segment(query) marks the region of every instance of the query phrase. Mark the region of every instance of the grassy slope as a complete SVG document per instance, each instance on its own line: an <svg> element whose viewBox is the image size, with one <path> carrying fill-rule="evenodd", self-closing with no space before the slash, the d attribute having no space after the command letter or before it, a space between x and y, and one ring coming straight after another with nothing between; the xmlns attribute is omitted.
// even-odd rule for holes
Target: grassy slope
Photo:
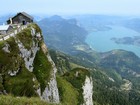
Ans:
<svg viewBox="0 0 140 105"><path fill-rule="evenodd" d="M86 77L86 76L90 76L90 74L88 70L81 68L76 68L72 70L71 71L64 74L63 76L67 81L71 83L74 88L76 88L79 94L78 97L78 105L82 105L80 104L84 103L83 96L83 94L82 96L83 91L82 87L85 81Z"/></svg>
<svg viewBox="0 0 140 105"><path fill-rule="evenodd" d="M34 97L30 98L24 97L15 97L8 95L9 96L0 95L0 105L53 105L55 104L51 104L41 100L38 98Z"/></svg>
<svg viewBox="0 0 140 105"><path fill-rule="evenodd" d="M34 86L34 85L38 84L38 80L41 84L41 87L44 88L46 84L47 81L46 81L49 76L50 73L49 72L51 68L51 65L47 59L45 55L41 50L37 52L37 55L35 59L35 72L32 73L27 70L25 66L24 61L20 56L19 54L19 50L18 46L13 37L12 37L7 40L2 42L0 42L0 80L0 90L1 92L4 88L7 92L8 93L13 94L16 96L37 96ZM30 26L26 29L17 34L16 39L20 40L23 44L28 50L31 48L33 40L36 42L37 41L36 38L31 35L31 31ZM14 71L19 69L19 73L15 76L11 77L7 72L10 70ZM7 53L2 50L2 49L4 46L6 42L9 46L10 53ZM34 27L37 33L40 32L41 34L41 32L40 28L35 24L30 25L33 27ZM37 77L37 81L33 82L33 78ZM42 40L39 42L42 43ZM41 44L38 45L41 46ZM42 67L40 66L41 64L42 66ZM40 80L44 79L43 80L43 81ZM42 78L39 78L40 77Z"/></svg>
<svg viewBox="0 0 140 105"><path fill-rule="evenodd" d="M28 96L35 95L37 94L34 92L32 79L34 76L33 74L28 71L25 67L23 59L20 57L18 53L19 51L17 44L15 42L14 38L11 38L7 40L2 43L1 42L0 59L0 73L2 74L3 80L3 84L0 85L3 85L3 88L5 88L7 92L12 94L21 96L24 95ZM18 69L19 68L20 68L19 72L16 77L13 77L9 76L7 72L10 70L14 71ZM6 43L10 45L9 49L10 51L10 53L7 53L2 50L2 48L4 45L4 43ZM0 90L2 90L2 87L1 88ZM17 61L19 62L16 62Z"/></svg>
<svg viewBox="0 0 140 105"><path fill-rule="evenodd" d="M43 92L46 87L47 83L49 80L50 75L52 67L50 62L48 60L46 56L43 52L41 48L37 53L34 61L34 68L33 72L36 76L36 77L39 82L41 87L41 91Z"/></svg>
<svg viewBox="0 0 140 105"><path fill-rule="evenodd" d="M71 84L66 80L62 77L59 77L58 75L57 80L59 92L60 94L59 93L60 97L60 100L63 105L77 105L78 103L78 96L79 94L76 88L73 87L72 84Z"/></svg>

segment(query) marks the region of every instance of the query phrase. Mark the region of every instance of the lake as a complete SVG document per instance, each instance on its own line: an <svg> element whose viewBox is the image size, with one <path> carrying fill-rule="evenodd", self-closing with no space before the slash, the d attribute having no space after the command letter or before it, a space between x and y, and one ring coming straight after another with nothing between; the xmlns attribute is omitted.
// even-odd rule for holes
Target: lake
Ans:
<svg viewBox="0 0 140 105"><path fill-rule="evenodd" d="M112 40L110 39L114 37L116 38L131 37L136 36L140 36L140 33L137 32L133 30L120 26L109 26L113 29L106 31L100 31L92 32L88 35L86 39L86 43L88 43L93 49L94 50L100 52L105 52L110 51L116 49L121 49L134 52L136 55L140 57L140 47L133 45L117 44Z"/></svg>

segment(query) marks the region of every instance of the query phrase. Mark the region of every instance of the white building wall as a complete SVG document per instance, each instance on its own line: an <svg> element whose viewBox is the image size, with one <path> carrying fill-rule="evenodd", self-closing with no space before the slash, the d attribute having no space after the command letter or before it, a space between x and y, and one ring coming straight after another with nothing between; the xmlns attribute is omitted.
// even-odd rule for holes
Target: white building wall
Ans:
<svg viewBox="0 0 140 105"><path fill-rule="evenodd" d="M0 35L6 35L7 34L5 30L0 30Z"/></svg>

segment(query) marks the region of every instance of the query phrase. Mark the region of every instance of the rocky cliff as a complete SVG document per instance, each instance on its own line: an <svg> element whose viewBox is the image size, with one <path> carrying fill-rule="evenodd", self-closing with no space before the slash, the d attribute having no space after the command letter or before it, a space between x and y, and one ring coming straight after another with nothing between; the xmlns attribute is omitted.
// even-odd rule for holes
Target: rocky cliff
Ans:
<svg viewBox="0 0 140 105"><path fill-rule="evenodd" d="M57 71L57 67L55 65L48 52L47 46L45 45L41 31L39 27L35 24L29 24L28 27L23 30L16 35L4 41L0 41L0 94L11 94L15 96L22 96L33 97L31 96L39 97L44 100L48 102L67 105L81 105L79 104L88 105L93 105L92 98L93 82L89 75L89 71L87 70L76 69L69 72L63 75L58 75L56 76ZM72 79L79 84L77 84L77 85L71 81ZM70 77L67 74L73 75ZM81 81L77 80L78 77ZM77 89L80 88L80 90Z"/></svg>
<svg viewBox="0 0 140 105"><path fill-rule="evenodd" d="M85 84L83 86L83 92L84 104L82 105L93 105L92 97L93 93L93 83L92 78L86 77L85 82Z"/></svg>
<svg viewBox="0 0 140 105"><path fill-rule="evenodd" d="M12 37L7 40L0 42L0 79L0 93L8 94L12 94L16 96L39 96L43 99L49 102L58 103L59 103L59 96L55 73L56 75L57 70L47 51L47 48L43 41L43 37L42 37L40 28L35 24L30 24L27 28L23 30L14 37Z"/></svg>

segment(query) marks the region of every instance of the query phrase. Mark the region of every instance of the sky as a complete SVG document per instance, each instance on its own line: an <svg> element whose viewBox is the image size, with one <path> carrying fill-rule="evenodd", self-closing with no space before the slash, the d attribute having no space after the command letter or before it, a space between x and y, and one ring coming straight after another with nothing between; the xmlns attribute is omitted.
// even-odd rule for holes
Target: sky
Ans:
<svg viewBox="0 0 140 105"><path fill-rule="evenodd" d="M4 14L20 12L24 11L28 13L37 14L107 14L124 15L140 15L140 0L1 0L0 5L0 14Z"/></svg>

